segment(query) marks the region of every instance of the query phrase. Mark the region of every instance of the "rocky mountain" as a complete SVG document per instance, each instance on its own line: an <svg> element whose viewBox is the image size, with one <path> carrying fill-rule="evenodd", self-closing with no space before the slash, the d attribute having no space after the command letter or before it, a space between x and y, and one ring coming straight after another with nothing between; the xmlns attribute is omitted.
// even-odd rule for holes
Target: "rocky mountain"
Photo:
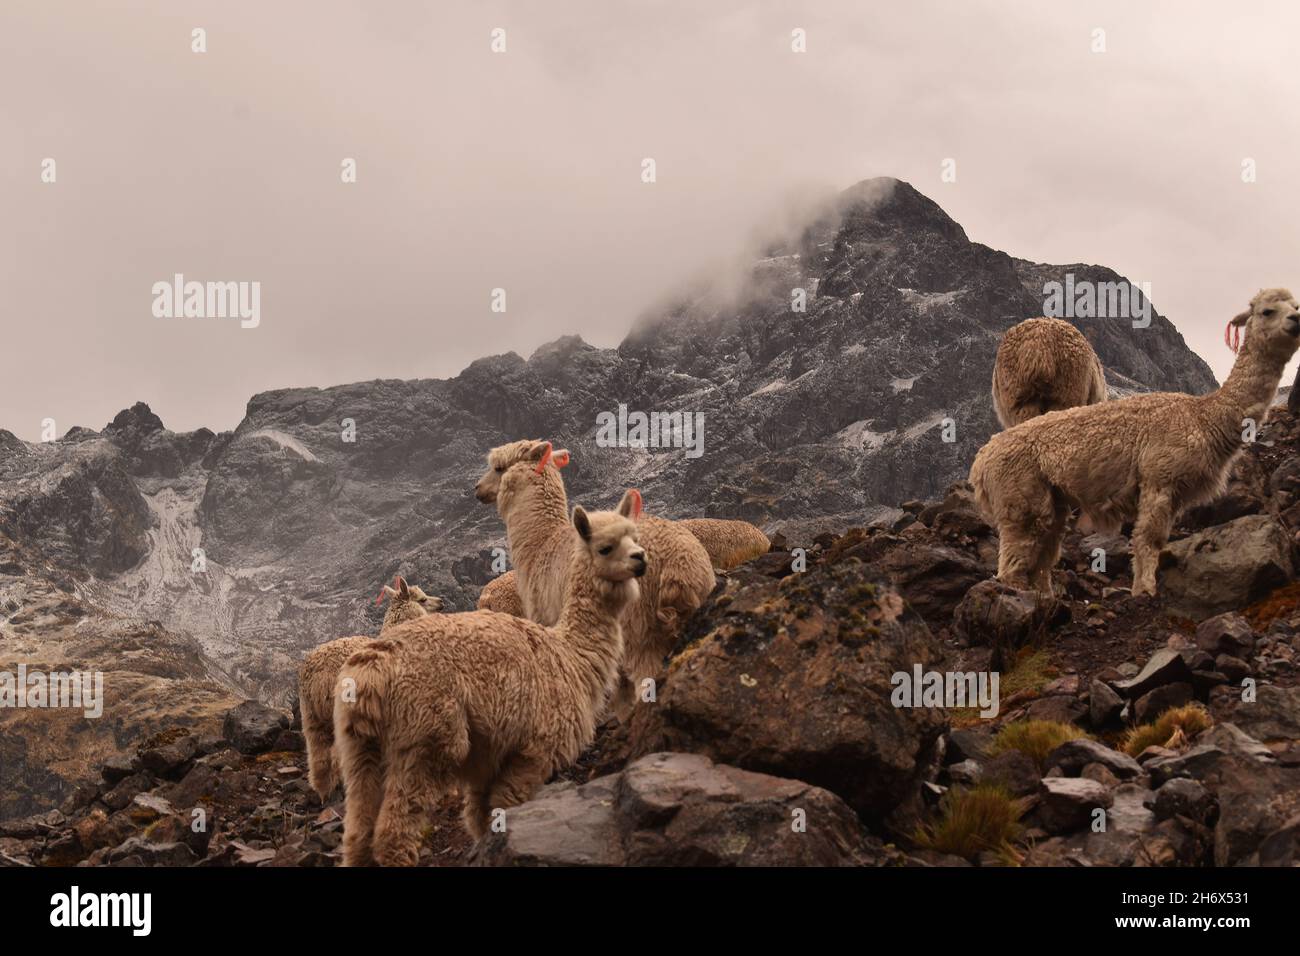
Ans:
<svg viewBox="0 0 1300 956"><path fill-rule="evenodd" d="M957 866L1295 866L1300 864L1300 590L1296 533L1300 526L1300 421L1283 408L1269 420L1234 472L1227 496L1179 522L1157 598L1133 598L1126 542L1069 534L1054 579L1057 597L1043 601L995 582L996 537L973 507L969 485L956 483L940 499L910 501L890 523L817 536L801 572L781 547L732 571L691 621L657 681L656 699L640 703L628 724L605 723L587 752L528 801L506 811L505 828L473 843L459 824L457 794L448 794L433 808L420 852L422 865ZM323 804L306 783L302 735L290 714L249 700L229 710L215 731L175 729L156 735L67 795L59 808L0 823L0 865L333 866L339 861L343 805L338 794ZM896 699L900 674L990 674L1002 675L994 709ZM1108 553L1103 570L1094 563L1097 546Z"/></svg>
<svg viewBox="0 0 1300 956"><path fill-rule="evenodd" d="M628 485L642 488L651 514L744 518L804 543L823 531L898 517L897 502L936 495L965 473L974 453L996 427L988 387L997 341L1010 324L1043 312L1043 285L1072 273L1079 279L1119 281L1117 274L1098 266L1050 266L1019 260L974 242L940 207L906 183L880 178L859 184L809 216L797 233L767 243L742 276L713 276L638 321L617 349L599 349L571 336L543 346L526 360L513 353L481 359L450 380L382 381L266 392L253 397L234 432L172 433L143 402L126 409L100 431L75 427L55 443L31 444L0 430L0 530L19 556L0 596L22 614L24 589L39 581L109 619L150 621L185 647L187 672L271 704L286 705L292 696L296 663L307 649L341 634L374 632L379 620L371 601L380 583L399 571L459 609L469 608L494 571L492 548L505 545L499 518L470 494L489 447L520 437L545 437L574 453L565 474L572 499L597 506L611 505ZM1079 320L1117 389L1210 390L1214 378L1168 320L1156 314L1146 329L1122 319ZM605 447L599 423L626 412L678 413L703 423L701 453L678 447Z"/></svg>

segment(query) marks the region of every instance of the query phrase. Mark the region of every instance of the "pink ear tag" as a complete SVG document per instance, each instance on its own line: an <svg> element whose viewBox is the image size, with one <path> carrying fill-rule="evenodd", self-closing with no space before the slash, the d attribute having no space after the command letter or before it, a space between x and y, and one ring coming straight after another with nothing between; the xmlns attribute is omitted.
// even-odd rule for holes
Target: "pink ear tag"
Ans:
<svg viewBox="0 0 1300 956"><path fill-rule="evenodd" d="M641 493L636 489L630 489L633 499L633 512L632 517L634 521L640 518L643 508L643 499Z"/></svg>
<svg viewBox="0 0 1300 956"><path fill-rule="evenodd" d="M552 457L551 461L557 469L562 469L570 463L570 454L568 450L563 450L556 451Z"/></svg>

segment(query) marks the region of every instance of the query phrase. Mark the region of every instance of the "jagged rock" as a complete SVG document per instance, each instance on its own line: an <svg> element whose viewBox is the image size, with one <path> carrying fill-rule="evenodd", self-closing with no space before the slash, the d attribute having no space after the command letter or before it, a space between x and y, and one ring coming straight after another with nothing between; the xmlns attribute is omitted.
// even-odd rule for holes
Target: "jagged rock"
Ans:
<svg viewBox="0 0 1300 956"><path fill-rule="evenodd" d="M1233 723L1257 740L1266 743L1289 741L1300 741L1300 687L1283 688L1270 684L1262 684L1257 687L1255 701L1250 703L1242 702L1236 708L1233 714Z"/></svg>
<svg viewBox="0 0 1300 956"><path fill-rule="evenodd" d="M946 728L946 716L939 707L893 705L894 674L910 675L940 660L940 649L925 624L890 586L871 581L864 565L850 562L819 566L783 582L762 579L712 597L716 612L696 619L709 622L706 634L688 633L685 647L671 659L657 703L638 705L631 723L631 753L642 754L663 750L694 752L746 769L800 779L833 791L869 820L916 811L918 785L937 769L940 736Z"/></svg>
<svg viewBox="0 0 1300 956"><path fill-rule="evenodd" d="M1154 653L1145 666L1134 677L1113 684L1116 690L1130 699L1135 699L1162 685L1177 683L1190 683L1191 672L1178 650L1163 648Z"/></svg>
<svg viewBox="0 0 1300 956"><path fill-rule="evenodd" d="M101 777L109 786L114 785L132 774L136 769L133 757L126 755L117 755L107 759L101 766Z"/></svg>
<svg viewBox="0 0 1300 956"><path fill-rule="evenodd" d="M1094 680L1090 683L1089 696L1089 714L1091 726L1100 729L1117 722L1124 708L1124 700L1106 682Z"/></svg>
<svg viewBox="0 0 1300 956"><path fill-rule="evenodd" d="M1041 780L1039 790L1041 802L1037 810L1038 817L1045 829L1053 833L1073 832L1087 825L1096 809L1110 807L1114 799L1105 787L1093 780L1082 778L1048 777Z"/></svg>
<svg viewBox="0 0 1300 956"><path fill-rule="evenodd" d="M1170 565L1162 570L1159 580L1160 591L1168 606L1177 612L1200 618L1246 607L1293 578L1290 539L1283 527L1269 515L1252 514L1211 527L1169 544L1167 549Z"/></svg>
<svg viewBox="0 0 1300 956"><path fill-rule="evenodd" d="M1026 709L1026 718L1033 720L1042 720L1063 723L1079 723L1089 712L1088 705L1074 696L1058 694L1040 698L1029 703Z"/></svg>
<svg viewBox="0 0 1300 956"><path fill-rule="evenodd" d="M1200 623L1196 631L1196 641L1198 646L1209 655L1229 654L1238 656L1247 655L1253 652L1255 645L1255 635L1248 621L1238 613L1232 612L1212 617Z"/></svg>
<svg viewBox="0 0 1300 956"><path fill-rule="evenodd" d="M129 805L136 795L150 789L154 786L154 778L142 773L136 773L121 780L110 790L102 795L100 799L109 809L120 810Z"/></svg>
<svg viewBox="0 0 1300 956"><path fill-rule="evenodd" d="M1214 857L1216 866L1234 866L1246 862L1264 851L1264 845L1278 830L1287 828L1291 819L1300 814L1300 769L1263 764L1245 765L1238 759L1234 770L1227 770L1208 787L1214 789L1220 809L1219 819L1215 828ZM1269 857L1279 854L1279 843L1286 839L1278 836L1268 847Z"/></svg>
<svg viewBox="0 0 1300 956"><path fill-rule="evenodd" d="M1300 866L1300 815L1296 815L1264 839L1250 861L1256 865L1272 867L1292 867Z"/></svg>
<svg viewBox="0 0 1300 956"><path fill-rule="evenodd" d="M1014 796L1024 796L1038 792L1041 775L1033 760L1020 750L1006 750L989 760L984 767L984 777L986 781L1001 785Z"/></svg>
<svg viewBox="0 0 1300 956"><path fill-rule="evenodd" d="M1144 772L1136 760L1097 741L1087 738L1077 738L1065 742L1049 753L1044 762L1044 770L1059 766L1067 776L1077 775L1089 764L1100 764L1122 781L1140 776Z"/></svg>
<svg viewBox="0 0 1300 956"><path fill-rule="evenodd" d="M254 754L271 750L283 730L287 729L290 721L289 715L250 699L228 712L224 720L222 734L240 753Z"/></svg>
<svg viewBox="0 0 1300 956"><path fill-rule="evenodd" d="M1060 620L1063 605L1034 591L1019 590L991 578L979 582L968 590L955 611L955 624L959 631L973 643L995 648L995 667L1008 670L1018 649L1040 638L1051 624Z"/></svg>
<svg viewBox="0 0 1300 956"><path fill-rule="evenodd" d="M1164 820L1177 816L1184 816L1203 824L1212 823L1217 810L1217 803L1213 795L1199 782L1188 778L1175 778L1168 781L1155 791L1152 809L1157 820Z"/></svg>
<svg viewBox="0 0 1300 956"><path fill-rule="evenodd" d="M1251 666L1239 658L1226 654L1221 654L1215 659L1214 671L1223 674L1229 683L1239 682L1251 673Z"/></svg>
<svg viewBox="0 0 1300 956"><path fill-rule="evenodd" d="M967 728L952 729L946 736L945 760L951 762L966 760L984 761L991 739L991 734L986 731Z"/></svg>
<svg viewBox="0 0 1300 956"><path fill-rule="evenodd" d="M691 754L661 753L641 758L616 775L597 778L583 785L567 782L546 787L533 799L506 812L505 833L489 833L472 852L471 865L549 866L634 865L744 866L783 865L860 865L885 862L886 855L878 842L865 835L850 808L828 791L797 781L748 772ZM791 823L799 818L807 822L803 833Z"/></svg>
<svg viewBox="0 0 1300 956"><path fill-rule="evenodd" d="M1165 710L1189 703L1193 698L1193 687L1191 683L1177 682L1162 685L1154 688L1137 699L1132 706L1135 723L1142 724L1152 722Z"/></svg>
<svg viewBox="0 0 1300 956"><path fill-rule="evenodd" d="M138 757L138 762L141 769L158 777L166 779L177 779L186 772L196 752L196 740L191 736L187 735L167 744L141 751Z"/></svg>
<svg viewBox="0 0 1300 956"><path fill-rule="evenodd" d="M988 570L964 551L926 539L879 534L865 538L855 537L856 532L850 530L829 555L835 560L858 559L867 564L872 577L891 583L932 628L950 623L954 611L969 589L988 576Z"/></svg>

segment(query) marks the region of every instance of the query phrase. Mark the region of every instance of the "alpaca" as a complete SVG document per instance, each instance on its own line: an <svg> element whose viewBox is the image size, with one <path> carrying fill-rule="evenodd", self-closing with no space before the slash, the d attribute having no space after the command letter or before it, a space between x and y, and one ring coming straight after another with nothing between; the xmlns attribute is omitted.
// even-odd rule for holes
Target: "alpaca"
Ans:
<svg viewBox="0 0 1300 956"><path fill-rule="evenodd" d="M565 488L558 469L568 462L568 452L553 452L549 442L524 440L495 448L488 455L489 468L475 488L479 501L493 501L506 524L508 541L516 572L515 581L527 619L549 626L559 619L573 534L567 521ZM704 603L716 584L712 561L701 542L678 522L640 515L640 492L634 492L639 536L650 560L650 569L642 583L640 600L628 608L624 621L625 653L622 678L612 706L618 718L630 717L635 690L657 675L663 660L675 644L682 622Z"/></svg>
<svg viewBox="0 0 1300 956"><path fill-rule="evenodd" d="M397 628L350 657L339 675L339 687L354 689L335 698L335 729L345 786L344 865L356 866L374 860L382 865L412 865L417 861L420 824L435 799L458 782L465 794L463 817L468 832L477 839L487 830L493 810L523 803L555 771L572 763L594 738L597 718L614 683L623 649L620 617L636 598L648 561L632 517L636 495L628 493L615 512L573 511L566 591L558 624L554 628L488 610L428 617Z"/></svg>
<svg viewBox="0 0 1300 956"><path fill-rule="evenodd" d="M1288 289L1267 289L1255 295L1249 309L1230 320L1227 331L1235 336L1243 325L1246 337L1226 383L1209 395L1154 393L1049 413L995 435L977 454L969 474L980 509L1000 530L998 578L1011 585L1052 593L1050 573L1059 557L1059 548L1071 507L1080 507L1097 528L1114 533L1124 521L1133 521L1134 595L1155 595L1158 557L1181 510L1212 499L1221 493L1234 458L1242 451L1243 419L1262 420L1275 396L1282 371L1300 343L1300 310Z"/></svg>
<svg viewBox="0 0 1300 956"><path fill-rule="evenodd" d="M1100 361L1086 338L1070 323L1056 318L1032 318L1015 325L1005 333L997 351L992 380L992 398L996 414L1004 429L1051 411L1103 402L1107 396L1104 374Z"/></svg>
<svg viewBox="0 0 1300 956"><path fill-rule="evenodd" d="M338 766L333 747L333 693L337 676L347 658L371 640L363 637L346 637L318 646L306 656L299 673L299 698L311 785L323 802L338 785ZM425 594L420 588L409 584L400 575L395 578L394 587L384 586L375 600L378 605L386 595L392 599L381 626L380 635L396 625L442 609L442 599Z"/></svg>
<svg viewBox="0 0 1300 956"><path fill-rule="evenodd" d="M481 590L476 607L480 610L491 610L524 618L523 603L518 590L515 571L509 570L488 582Z"/></svg>
<svg viewBox="0 0 1300 956"><path fill-rule="evenodd" d="M763 531L749 522L735 520L699 518L682 520L677 523L692 533L703 545L714 567L725 571L770 551L771 543ZM488 582L482 589L476 607L481 610L494 610L518 616L525 616L514 570L510 570Z"/></svg>

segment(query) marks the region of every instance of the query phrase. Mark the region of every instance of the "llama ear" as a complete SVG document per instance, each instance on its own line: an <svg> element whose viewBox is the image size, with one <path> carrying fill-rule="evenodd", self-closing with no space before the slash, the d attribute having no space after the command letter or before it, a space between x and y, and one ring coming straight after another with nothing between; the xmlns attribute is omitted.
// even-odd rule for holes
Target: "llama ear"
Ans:
<svg viewBox="0 0 1300 956"><path fill-rule="evenodd" d="M617 509L619 514L634 521L640 518L643 505L643 499L638 489L629 489L623 497Z"/></svg>
<svg viewBox="0 0 1300 956"><path fill-rule="evenodd" d="M411 599L410 589L405 579L399 575L395 579L398 594L402 600L407 601Z"/></svg>
<svg viewBox="0 0 1300 956"><path fill-rule="evenodd" d="M550 455L552 448L552 443L545 440L536 440L533 445L524 455L525 460L535 461Z"/></svg>
<svg viewBox="0 0 1300 956"><path fill-rule="evenodd" d="M590 541L592 532L589 518L585 510L579 505L574 507L572 519L574 527L584 541Z"/></svg>
<svg viewBox="0 0 1300 956"><path fill-rule="evenodd" d="M552 445L549 441L545 441L530 452L530 457L534 460L539 460L534 473L540 475L552 457Z"/></svg>
<svg viewBox="0 0 1300 956"><path fill-rule="evenodd" d="M1235 316L1230 321L1231 325L1240 327L1246 324L1252 313L1252 312L1249 308Z"/></svg>

